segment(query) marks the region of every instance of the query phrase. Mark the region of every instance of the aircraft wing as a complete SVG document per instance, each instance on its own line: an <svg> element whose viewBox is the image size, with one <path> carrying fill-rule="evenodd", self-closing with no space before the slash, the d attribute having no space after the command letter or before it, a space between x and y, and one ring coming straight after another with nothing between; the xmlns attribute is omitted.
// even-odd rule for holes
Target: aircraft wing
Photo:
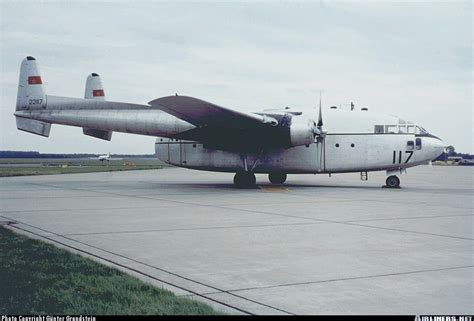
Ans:
<svg viewBox="0 0 474 321"><path fill-rule="evenodd" d="M167 96L150 101L149 104L172 115L198 127L215 127L238 128L259 128L277 124L276 119L267 116L241 112L207 102L196 98L185 96Z"/></svg>

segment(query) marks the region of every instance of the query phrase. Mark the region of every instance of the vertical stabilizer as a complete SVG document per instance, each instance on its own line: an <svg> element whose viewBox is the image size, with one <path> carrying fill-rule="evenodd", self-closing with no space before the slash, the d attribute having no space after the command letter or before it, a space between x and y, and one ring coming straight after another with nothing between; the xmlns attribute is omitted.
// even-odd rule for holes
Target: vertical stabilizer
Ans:
<svg viewBox="0 0 474 321"><path fill-rule="evenodd" d="M106 100L102 82L101 77L96 73L92 73L87 77L86 82L84 98L87 99L102 100ZM105 140L110 141L112 136L112 131L106 131L98 129L90 128L85 128L84 126L83 131L84 135L86 135L97 138Z"/></svg>
<svg viewBox="0 0 474 321"><path fill-rule="evenodd" d="M97 73L91 73L87 78L84 98L88 99L105 100L105 94L101 78Z"/></svg>
<svg viewBox="0 0 474 321"><path fill-rule="evenodd" d="M46 107L46 97L44 91L42 80L36 60L34 57L29 56L22 60L20 69L19 84L18 89L16 110L39 109Z"/></svg>

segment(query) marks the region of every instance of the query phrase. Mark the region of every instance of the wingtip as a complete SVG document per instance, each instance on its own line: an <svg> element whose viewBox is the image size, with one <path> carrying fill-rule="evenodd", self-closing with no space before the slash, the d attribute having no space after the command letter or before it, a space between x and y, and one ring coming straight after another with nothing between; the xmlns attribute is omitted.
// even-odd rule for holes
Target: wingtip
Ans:
<svg viewBox="0 0 474 321"><path fill-rule="evenodd" d="M166 102L170 99L174 99L178 97L182 98L181 97L183 96L177 96L174 95L170 96L166 96L158 98L155 99L148 102L149 105L159 105L161 103Z"/></svg>

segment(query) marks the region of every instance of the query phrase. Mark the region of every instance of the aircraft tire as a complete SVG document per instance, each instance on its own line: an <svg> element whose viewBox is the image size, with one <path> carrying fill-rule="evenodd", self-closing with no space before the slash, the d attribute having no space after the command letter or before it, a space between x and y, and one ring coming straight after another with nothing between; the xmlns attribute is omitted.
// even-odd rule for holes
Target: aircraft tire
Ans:
<svg viewBox="0 0 474 321"><path fill-rule="evenodd" d="M256 184L256 178L254 174L249 172L239 172L237 173L236 173L233 180L236 187L241 188L251 188L255 186Z"/></svg>
<svg viewBox="0 0 474 321"><path fill-rule="evenodd" d="M400 185L400 180L397 176L393 175L388 177L387 176L386 182L386 186L390 188L398 188Z"/></svg>
<svg viewBox="0 0 474 321"><path fill-rule="evenodd" d="M273 173L269 173L268 177L270 182L273 184L284 184L287 178L287 174L285 173L280 173L277 172Z"/></svg>

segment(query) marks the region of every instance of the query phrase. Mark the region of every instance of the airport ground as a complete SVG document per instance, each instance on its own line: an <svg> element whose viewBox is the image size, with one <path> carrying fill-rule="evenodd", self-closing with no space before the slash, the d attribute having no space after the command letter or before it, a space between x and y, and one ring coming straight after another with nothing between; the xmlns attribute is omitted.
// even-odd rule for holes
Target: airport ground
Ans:
<svg viewBox="0 0 474 321"><path fill-rule="evenodd" d="M369 182L360 181L360 174L322 175L290 175L285 186L271 186L264 175L257 175L258 188L246 190L235 189L232 184L232 174L202 172L176 168L167 168L159 170L0 178L0 220L15 222L10 228L55 244L126 272L154 285L171 290L180 296L193 298L208 303L220 311L243 314L472 314L474 298L473 225L473 168L469 167L419 166L402 176L402 189L381 188L385 179L384 173L369 173Z"/></svg>
<svg viewBox="0 0 474 321"><path fill-rule="evenodd" d="M178 297L169 291L155 287L116 269L104 265L39 240L33 239L9 230L0 225L0 278L1 282L0 297L0 315L7 315L157 315L208 315L216 313L211 307L195 300Z"/></svg>

